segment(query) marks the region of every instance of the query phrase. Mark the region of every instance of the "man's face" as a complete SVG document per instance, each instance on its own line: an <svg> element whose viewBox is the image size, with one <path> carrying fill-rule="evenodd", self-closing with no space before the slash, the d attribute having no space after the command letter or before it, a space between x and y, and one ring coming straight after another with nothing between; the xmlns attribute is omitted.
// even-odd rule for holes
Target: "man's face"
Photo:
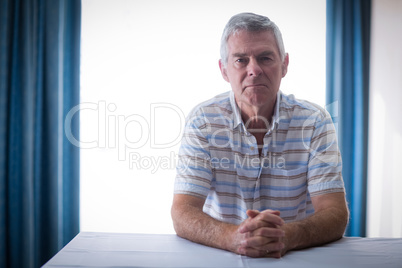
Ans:
<svg viewBox="0 0 402 268"><path fill-rule="evenodd" d="M236 101L241 109L252 106L260 108L273 108L280 85L281 79L286 75L288 63L288 54L282 62L274 35L271 31L254 32L240 31L238 33L229 37L228 42L228 61L226 67L220 61L220 68L224 79L231 84L232 89L234 92Z"/></svg>

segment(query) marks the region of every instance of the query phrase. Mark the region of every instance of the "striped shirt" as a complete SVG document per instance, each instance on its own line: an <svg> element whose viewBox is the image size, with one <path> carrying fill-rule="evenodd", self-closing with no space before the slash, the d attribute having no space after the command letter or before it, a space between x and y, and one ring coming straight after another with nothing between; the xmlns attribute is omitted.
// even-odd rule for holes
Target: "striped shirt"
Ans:
<svg viewBox="0 0 402 268"><path fill-rule="evenodd" d="M233 91L228 91L199 105L188 115L179 153L174 193L197 196L205 199L203 211L212 217L224 222L239 224L247 218L246 211L252 209L262 211L268 209L279 210L286 223L303 219L314 213L314 209L310 197L333 192L344 192L344 186L341 172L342 168L341 158L337 143L335 129L329 113L321 107L306 101L295 99L293 95L286 95L278 91L273 117L263 141L262 154L259 153L256 139L247 129L241 118L239 109L235 101Z"/></svg>

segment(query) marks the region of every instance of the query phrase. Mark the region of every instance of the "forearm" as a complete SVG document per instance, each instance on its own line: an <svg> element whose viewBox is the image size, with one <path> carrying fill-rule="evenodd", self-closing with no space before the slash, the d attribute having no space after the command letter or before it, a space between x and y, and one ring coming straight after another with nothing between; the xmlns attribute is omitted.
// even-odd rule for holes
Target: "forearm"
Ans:
<svg viewBox="0 0 402 268"><path fill-rule="evenodd" d="M316 212L314 215L301 221L290 223L283 225L282 228L285 232L285 236L284 240L285 246L285 252L295 249L300 249L325 244L339 239L343 236L348 220L348 214L347 209L333 207Z"/></svg>
<svg viewBox="0 0 402 268"><path fill-rule="evenodd" d="M237 233L237 225L230 224L219 221L206 214L200 209L189 204L181 204L172 206L172 217L175 230L178 235L191 241L208 246L235 252L240 241L237 242L234 234Z"/></svg>

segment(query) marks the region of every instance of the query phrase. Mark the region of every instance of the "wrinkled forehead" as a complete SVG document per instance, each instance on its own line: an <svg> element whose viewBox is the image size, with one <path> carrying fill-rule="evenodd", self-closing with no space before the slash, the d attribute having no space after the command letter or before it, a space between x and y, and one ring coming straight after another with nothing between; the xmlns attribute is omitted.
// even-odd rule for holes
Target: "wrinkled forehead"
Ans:
<svg viewBox="0 0 402 268"><path fill-rule="evenodd" d="M234 53L245 53L254 51L258 50L271 51L275 53L279 53L278 46L274 35L272 31L249 31L241 30L243 31L238 31L229 36L227 44L228 51L230 55Z"/></svg>

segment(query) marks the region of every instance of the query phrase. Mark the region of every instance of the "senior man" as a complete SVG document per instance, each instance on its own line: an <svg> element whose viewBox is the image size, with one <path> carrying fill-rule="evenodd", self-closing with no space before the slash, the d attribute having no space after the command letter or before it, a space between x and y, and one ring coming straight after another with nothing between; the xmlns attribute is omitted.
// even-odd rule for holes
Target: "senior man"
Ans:
<svg viewBox="0 0 402 268"><path fill-rule="evenodd" d="M342 165L331 116L322 108L309 102L297 99L292 95L285 95L279 90L281 81L288 69L289 57L285 50L279 28L267 17L251 13L242 13L232 17L225 27L221 42L221 57L219 65L223 78L230 83L232 90L217 96L195 107L188 117L179 153L173 203L171 212L175 230L179 236L195 242L252 257L280 257L290 250L316 246L342 238L348 221L348 214L341 171Z"/></svg>

